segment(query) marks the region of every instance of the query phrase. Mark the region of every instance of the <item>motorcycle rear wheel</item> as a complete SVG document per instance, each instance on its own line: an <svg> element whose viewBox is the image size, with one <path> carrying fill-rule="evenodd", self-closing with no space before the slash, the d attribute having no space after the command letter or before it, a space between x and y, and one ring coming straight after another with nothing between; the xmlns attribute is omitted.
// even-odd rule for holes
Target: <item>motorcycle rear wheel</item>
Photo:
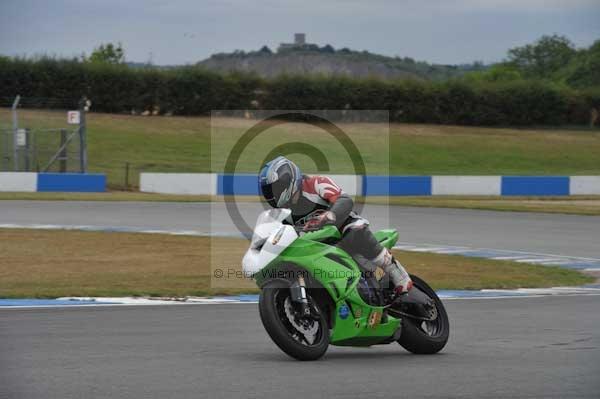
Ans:
<svg viewBox="0 0 600 399"><path fill-rule="evenodd" d="M397 341L402 347L410 352L417 354L433 354L442 350L448 341L450 327L447 313L442 302L433 289L423 280L416 276L411 275L414 285L434 301L437 311L437 318L432 322L413 319L409 317L402 317L402 330L400 339Z"/></svg>
<svg viewBox="0 0 600 399"><path fill-rule="evenodd" d="M296 359L305 361L320 359L325 353L329 345L329 331L327 322L324 314L309 293L309 299L320 314L317 320L308 321L296 317L290 310L291 301L290 292L290 283L283 280L272 280L263 286L259 298L259 312L262 323L272 340L283 352ZM304 333L316 329L312 342ZM307 326L306 331L301 326Z"/></svg>

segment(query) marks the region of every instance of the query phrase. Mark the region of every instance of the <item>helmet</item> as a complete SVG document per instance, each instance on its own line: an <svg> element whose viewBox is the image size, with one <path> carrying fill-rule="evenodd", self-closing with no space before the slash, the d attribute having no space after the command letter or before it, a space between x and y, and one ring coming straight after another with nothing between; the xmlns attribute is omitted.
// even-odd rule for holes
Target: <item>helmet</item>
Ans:
<svg viewBox="0 0 600 399"><path fill-rule="evenodd" d="M301 189L302 179L302 174L298 166L288 159L282 156L279 156L265 165L260 172L259 179L260 188L263 196L268 203L273 207L277 208L286 207L293 195Z"/></svg>

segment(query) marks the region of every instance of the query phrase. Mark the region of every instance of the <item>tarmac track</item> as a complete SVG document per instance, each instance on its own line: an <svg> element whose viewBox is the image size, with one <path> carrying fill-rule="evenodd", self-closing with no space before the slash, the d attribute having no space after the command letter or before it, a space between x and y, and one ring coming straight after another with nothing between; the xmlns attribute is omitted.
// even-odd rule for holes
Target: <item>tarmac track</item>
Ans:
<svg viewBox="0 0 600 399"><path fill-rule="evenodd" d="M307 363L290 360L273 345L261 326L255 304L27 309L0 309L0 398L85 398L92 397L155 398L314 397L341 398L356 397L493 398L498 397L543 398L599 398L600 386L600 296L562 296L552 297L454 300L446 301L452 325L451 340L443 353L433 356L412 356L395 344L364 349L331 347L323 361ZM363 213L376 228L397 227L403 242L468 246L586 257L599 257L600 217L422 208L368 206ZM223 234L239 234L222 204L179 203L0 201L0 223L113 226L202 231ZM257 203L242 203L239 211L251 225L261 208Z"/></svg>
<svg viewBox="0 0 600 399"><path fill-rule="evenodd" d="M451 339L442 353L430 356L411 355L395 344L365 348L331 348L319 362L299 362L287 357L270 341L260 322L256 304L24 309L0 310L0 397L5 398L224 398L356 398L394 398L401 397L434 398L597 398L600 387L600 318L597 314L600 296L452 300L446 302L451 322Z"/></svg>

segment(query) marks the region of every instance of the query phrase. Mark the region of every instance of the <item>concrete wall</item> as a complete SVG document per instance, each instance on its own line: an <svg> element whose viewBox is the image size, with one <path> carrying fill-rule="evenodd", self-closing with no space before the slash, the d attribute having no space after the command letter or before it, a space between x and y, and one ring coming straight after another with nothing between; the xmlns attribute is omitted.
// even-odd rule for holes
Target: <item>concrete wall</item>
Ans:
<svg viewBox="0 0 600 399"><path fill-rule="evenodd" d="M363 195L368 196L427 196L431 195L431 176L363 176Z"/></svg>
<svg viewBox="0 0 600 399"><path fill-rule="evenodd" d="M600 176L432 176L365 176L343 175L328 175L346 192L352 195L383 196L418 196L441 195L487 195L491 196L506 195L540 196L585 195L600 194ZM206 174L142 173L140 181L140 191L180 194L247 195L259 195L257 175L249 174L226 175L222 174Z"/></svg>
<svg viewBox="0 0 600 399"><path fill-rule="evenodd" d="M214 195L216 192L216 184L217 174L189 173L140 173L140 191L154 193L179 194L202 195Z"/></svg>
<svg viewBox="0 0 600 399"><path fill-rule="evenodd" d="M529 196L600 195L600 176L375 176L329 175L349 195L388 196L469 195L501 195L505 196L518 195ZM140 173L140 190L144 192L175 194L216 195L257 195L259 191L256 174L240 174L232 175L197 173ZM0 172L0 192L101 192L106 190L106 176L102 174L6 172Z"/></svg>
<svg viewBox="0 0 600 399"><path fill-rule="evenodd" d="M326 174L325 176L329 177L346 193L353 196L362 194L363 187L363 180L362 176L348 175L336 175Z"/></svg>
<svg viewBox="0 0 600 399"><path fill-rule="evenodd" d="M37 192L101 192L106 191L106 176L102 174L61 173L39 173L37 180Z"/></svg>
<svg viewBox="0 0 600 399"><path fill-rule="evenodd" d="M42 173L20 172L0 172L0 192L101 192L106 191L106 176L102 174L59 173Z"/></svg>
<svg viewBox="0 0 600 399"><path fill-rule="evenodd" d="M0 192L33 192L37 191L37 173L21 172L0 172Z"/></svg>
<svg viewBox="0 0 600 399"><path fill-rule="evenodd" d="M570 179L568 176L502 176L502 186L501 195L506 196L516 195L519 196L554 196L569 195L570 185L569 183Z"/></svg>
<svg viewBox="0 0 600 399"><path fill-rule="evenodd" d="M570 195L600 195L600 176L570 176Z"/></svg>
<svg viewBox="0 0 600 399"><path fill-rule="evenodd" d="M501 176L432 176L432 195L488 195L497 196L501 194Z"/></svg>

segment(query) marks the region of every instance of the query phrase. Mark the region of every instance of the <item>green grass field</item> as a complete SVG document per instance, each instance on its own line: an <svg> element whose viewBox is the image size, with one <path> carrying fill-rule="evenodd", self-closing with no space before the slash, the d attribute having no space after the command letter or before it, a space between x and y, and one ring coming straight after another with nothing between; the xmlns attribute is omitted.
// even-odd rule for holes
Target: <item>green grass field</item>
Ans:
<svg viewBox="0 0 600 399"><path fill-rule="evenodd" d="M498 174L513 175L600 175L600 130L538 129L518 129L402 124L390 124L391 155L388 163L386 135L387 125L357 123L340 125L360 150L370 174L447 175L457 174L474 175ZM212 121L216 129L211 165L211 146L210 119L205 117L148 117L89 113L88 118L88 142L90 171L107 173L110 187L123 187L125 179L125 163L131 164L130 181L136 186L139 171L190 172L221 171L229 149L255 121L221 118ZM260 163L274 144L273 137L280 142L300 141L310 143L323 151L327 148L327 157L333 173L354 173L351 163L341 147L319 128L301 124L287 124L269 129L272 135L258 139L256 145L250 146L240 159L238 171L256 172ZM37 111L19 110L21 127L65 127L66 112ZM303 156L291 157L301 162L306 173L315 172L312 162ZM0 109L0 120L5 126L10 120L9 110Z"/></svg>

